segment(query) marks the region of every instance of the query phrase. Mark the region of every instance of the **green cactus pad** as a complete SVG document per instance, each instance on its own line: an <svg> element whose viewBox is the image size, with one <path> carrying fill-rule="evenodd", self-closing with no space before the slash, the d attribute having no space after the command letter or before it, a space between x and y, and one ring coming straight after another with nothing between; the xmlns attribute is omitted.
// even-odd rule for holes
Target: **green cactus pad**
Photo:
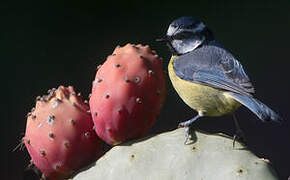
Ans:
<svg viewBox="0 0 290 180"><path fill-rule="evenodd" d="M114 180L118 179L135 180L141 179L146 180L235 180L278 180L277 176L273 169L267 160L258 157L248 150L241 144L237 141L234 149L232 139L222 135L210 135L199 132L194 132L195 142L191 141L186 145L184 144L185 134L183 127L176 130L145 138L127 143L114 147L95 163L90 167L76 175L73 180L92 180L99 179Z"/></svg>

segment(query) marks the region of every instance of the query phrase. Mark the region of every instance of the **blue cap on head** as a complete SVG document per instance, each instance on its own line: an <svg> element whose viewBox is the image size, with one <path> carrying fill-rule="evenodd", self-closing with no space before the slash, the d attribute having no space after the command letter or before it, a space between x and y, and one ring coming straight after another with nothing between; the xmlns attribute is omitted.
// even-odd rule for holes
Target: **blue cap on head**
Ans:
<svg viewBox="0 0 290 180"><path fill-rule="evenodd" d="M199 19L191 17L181 17L173 21L170 25L173 26L188 27L193 27L201 23L201 21Z"/></svg>

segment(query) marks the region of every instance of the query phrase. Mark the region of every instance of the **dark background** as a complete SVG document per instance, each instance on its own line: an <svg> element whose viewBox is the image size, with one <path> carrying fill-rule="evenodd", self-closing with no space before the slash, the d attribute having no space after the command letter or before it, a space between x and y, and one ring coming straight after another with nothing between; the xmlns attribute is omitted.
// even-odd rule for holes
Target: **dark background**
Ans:
<svg viewBox="0 0 290 180"><path fill-rule="evenodd" d="M113 2L105 1L83 2L75 3L67 1L49 2L10 1L9 3L1 2L0 10L1 18L0 26L1 72L4 83L1 106L2 115L1 122L1 149L5 151L1 165L3 172L1 179L22 179L24 174L28 178L29 171L23 172L29 161L29 157L26 151L11 152L24 134L26 120L25 115L34 105L34 100L36 96L44 94L48 89L62 85L72 85L85 96L89 94L97 65L103 62L118 44L125 46L126 42L148 44L164 58L164 69L166 69L170 54L165 45L153 41L159 36L165 33L169 23L176 18L185 15L194 16L200 18L214 31L216 38L224 44L242 63L256 88L256 97L271 107L282 115L285 121L283 125L261 123L250 111L243 107L238 110L237 115L242 128L246 135L249 147L254 152L260 157L269 158L281 179L286 179L290 174L290 125L289 118L290 82L289 78L290 44L290 1L284 1L212 1L207 0L199 1L160 1L156 2L146 1L122 1ZM169 81L167 81L168 93L167 99L160 116L150 134L171 130L177 127L178 122L191 118L196 113L181 101L173 89ZM234 132L234 125L230 115L218 118L204 118L195 123L195 127L212 132L223 132L232 136Z"/></svg>

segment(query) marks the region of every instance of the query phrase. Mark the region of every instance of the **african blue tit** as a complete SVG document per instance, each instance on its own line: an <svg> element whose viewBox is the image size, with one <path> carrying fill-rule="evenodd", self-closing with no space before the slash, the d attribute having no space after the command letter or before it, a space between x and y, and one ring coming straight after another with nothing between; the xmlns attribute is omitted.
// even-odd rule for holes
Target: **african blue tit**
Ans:
<svg viewBox="0 0 290 180"><path fill-rule="evenodd" d="M240 62L216 40L211 30L202 22L198 19L190 17L182 17L173 21L170 25L165 36L157 40L166 42L172 54L168 67L168 71L170 79L174 87L178 94L184 102L198 113L195 117L178 125L185 128L186 132L186 142L189 137L189 129L193 122L200 117L207 116L220 116L228 114L233 114L237 130L233 141L242 136L242 132L237 122L234 112L242 105L246 107L256 115L261 121L274 121L278 122L281 120L280 116L263 103L253 97L254 92L254 88Z"/></svg>

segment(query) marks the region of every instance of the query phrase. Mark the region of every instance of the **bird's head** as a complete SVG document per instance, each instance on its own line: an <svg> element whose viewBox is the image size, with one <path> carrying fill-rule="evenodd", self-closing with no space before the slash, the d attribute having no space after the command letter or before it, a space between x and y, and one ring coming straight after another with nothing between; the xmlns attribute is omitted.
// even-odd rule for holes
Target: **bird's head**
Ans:
<svg viewBox="0 0 290 180"><path fill-rule="evenodd" d="M210 41L214 39L213 35L210 29L202 22L199 19L191 17L180 17L172 22L169 26L166 35L159 39L156 40L159 41L166 41L173 55L181 55L189 52L192 51L207 41Z"/></svg>

